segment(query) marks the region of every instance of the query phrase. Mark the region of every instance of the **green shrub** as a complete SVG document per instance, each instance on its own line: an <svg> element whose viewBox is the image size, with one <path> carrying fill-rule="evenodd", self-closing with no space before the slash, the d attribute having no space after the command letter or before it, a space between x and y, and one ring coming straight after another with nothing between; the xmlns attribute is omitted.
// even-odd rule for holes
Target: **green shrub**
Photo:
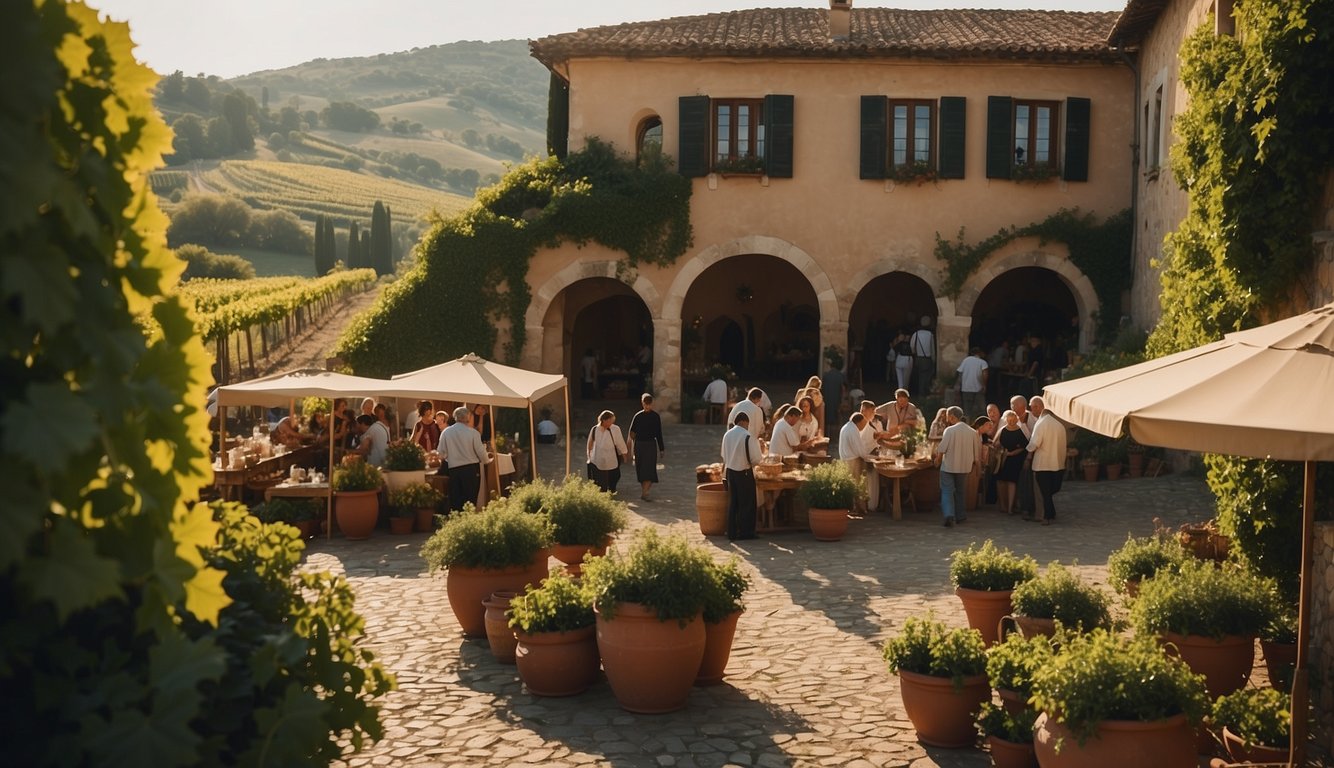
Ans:
<svg viewBox="0 0 1334 768"><path fill-rule="evenodd" d="M217 254L200 245L186 244L175 249L178 256L187 263L186 271L182 276L182 280L201 278L230 279L242 280L256 278L256 272L251 262L239 256L227 254Z"/></svg>
<svg viewBox="0 0 1334 768"><path fill-rule="evenodd" d="M405 511L412 514L419 509L433 508L443 500L443 494L427 483L411 483L389 494L389 504L392 509Z"/></svg>
<svg viewBox="0 0 1334 768"><path fill-rule="evenodd" d="M426 466L426 454L424 449L417 443L405 439L393 440L387 445L385 454L384 469L388 471L413 471L424 470Z"/></svg>
<svg viewBox="0 0 1334 768"><path fill-rule="evenodd" d="M525 512L531 514L536 514L542 512L550 496L557 491L557 487L541 478L536 479L514 486L509 495L510 503ZM572 474L566 481L578 477Z"/></svg>
<svg viewBox="0 0 1334 768"><path fill-rule="evenodd" d="M1217 568L1210 562L1192 560L1182 565L1177 573L1165 573L1142 583L1138 599L1131 611L1131 619L1137 631L1149 634L1168 632L1221 639L1231 635L1257 635L1268 627L1275 616L1275 605L1280 601L1274 582L1235 566Z"/></svg>
<svg viewBox="0 0 1334 768"><path fill-rule="evenodd" d="M986 649L981 634L975 629L951 629L929 617L925 619L910 617L905 622L901 633L884 644L882 653L891 673L906 671L930 676L951 678L956 687L962 687L964 678L984 674L986 670Z"/></svg>
<svg viewBox="0 0 1334 768"><path fill-rule="evenodd" d="M511 600L509 611L509 626L527 634L547 632L567 632L594 625L596 619L591 592L577 583L563 570L555 570L542 582L541 586L527 591Z"/></svg>
<svg viewBox="0 0 1334 768"><path fill-rule="evenodd" d="M382 475L378 468L364 461L354 460L338 466L333 473L332 484L334 492L361 492L379 489L382 483Z"/></svg>
<svg viewBox="0 0 1334 768"><path fill-rule="evenodd" d="M1016 587L1012 599L1016 614L1033 618L1053 618L1068 628L1081 628L1085 631L1111 625L1107 598L1103 593L1091 585L1086 584L1073 573L1056 561L1048 566L1043 574Z"/></svg>
<svg viewBox="0 0 1334 768"><path fill-rule="evenodd" d="M850 509L862 492L861 487L844 461L828 461L813 468L807 472L807 480L798 491L799 496L809 507L823 509Z"/></svg>
<svg viewBox="0 0 1334 768"><path fill-rule="evenodd" d="M984 737L992 736L1007 741L1017 743L1032 743L1037 719L1039 713L1035 710L1027 708L1013 715L1002 707L995 706L990 702L984 702L978 713L977 722L979 733Z"/></svg>
<svg viewBox="0 0 1334 768"><path fill-rule="evenodd" d="M994 645L987 650L986 670L991 686L999 690L1012 690L1027 699L1031 693L1033 676L1036 671L1050 660L1054 652L1050 639L1044 635L1036 635L1027 639L1019 632L1012 632L1000 643Z"/></svg>
<svg viewBox="0 0 1334 768"><path fill-rule="evenodd" d="M1166 654L1152 637L1140 635L1128 640L1100 628L1088 634L1064 633L1059 639L1061 650L1034 672L1032 701L1036 709L1044 711L1071 730L1081 745L1094 734L1103 720L1155 721L1184 713L1190 723L1198 723L1208 705L1203 677L1192 673L1185 663Z"/></svg>
<svg viewBox="0 0 1334 768"><path fill-rule="evenodd" d="M1111 582L1118 591L1125 592L1128 582L1145 580L1160 572L1170 573L1177 571L1190 556L1174 536L1153 535L1141 538L1129 537L1121 547L1110 554L1107 562Z"/></svg>
<svg viewBox="0 0 1334 768"><path fill-rule="evenodd" d="M965 550L957 550L951 555L950 575L953 585L958 588L991 591L1013 590L1019 584L1037 576L1037 562L1030 556L1018 557L1009 549L999 550L989 538L980 548L974 543Z"/></svg>
<svg viewBox="0 0 1334 768"><path fill-rule="evenodd" d="M678 534L662 535L654 528L644 528L634 536L626 553L609 552L607 556L586 558L582 570L584 583L593 592L598 612L612 620L618 603L639 603L656 612L660 621L677 620L684 625L702 611L714 586L715 565L706 551Z"/></svg>
<svg viewBox="0 0 1334 768"><path fill-rule="evenodd" d="M262 522L267 523L292 523L317 519L319 515L325 511L325 501L317 499L275 497L250 509L250 513Z"/></svg>
<svg viewBox="0 0 1334 768"><path fill-rule="evenodd" d="M734 556L721 565L715 563L711 575L711 587L706 598L703 610L704 621L711 623L717 623L730 614L743 608L741 598L749 587L749 581L741 569L739 558Z"/></svg>
<svg viewBox="0 0 1334 768"><path fill-rule="evenodd" d="M563 485L547 494L542 508L551 522L555 542L564 545L600 546L611 536L624 528L628 521L624 503L618 501L591 481L572 475L566 478Z"/></svg>
<svg viewBox="0 0 1334 768"><path fill-rule="evenodd" d="M1218 698L1213 705L1212 716L1212 725L1218 729L1225 727L1245 742L1248 747L1254 744L1285 749L1290 746L1291 699L1288 694L1271 688L1242 688L1232 693Z"/></svg>
<svg viewBox="0 0 1334 768"><path fill-rule="evenodd" d="M483 511L478 511L469 504L460 512L453 515L424 543L421 553L431 571L458 566L467 568L500 569L529 565L551 542L550 524L545 518L524 513L502 498L491 503Z"/></svg>

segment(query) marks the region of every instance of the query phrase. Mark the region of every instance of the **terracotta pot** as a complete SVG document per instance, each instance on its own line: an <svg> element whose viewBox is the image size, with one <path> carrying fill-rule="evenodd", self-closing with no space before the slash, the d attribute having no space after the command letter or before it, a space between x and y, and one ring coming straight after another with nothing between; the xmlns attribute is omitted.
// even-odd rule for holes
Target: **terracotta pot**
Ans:
<svg viewBox="0 0 1334 768"><path fill-rule="evenodd" d="M1003 709L1012 715L1016 715L1020 714L1029 708L1026 697L1017 691L1009 689L1001 689L997 688L997 693L1001 701Z"/></svg>
<svg viewBox="0 0 1334 768"><path fill-rule="evenodd" d="M990 689L985 675L964 677L962 688L957 689L950 678L936 677L900 670L899 675L903 706L916 731L919 742L927 745L948 748L972 747L976 739L974 724L976 714L982 703L990 698Z"/></svg>
<svg viewBox="0 0 1334 768"><path fill-rule="evenodd" d="M515 661L521 679L531 694L554 697L574 695L583 692L595 681L600 667L595 628L591 626L566 632L550 632L531 634L515 632L517 645Z"/></svg>
<svg viewBox="0 0 1334 768"><path fill-rule="evenodd" d="M1276 642L1261 640L1260 645L1270 683L1275 687L1286 687L1290 681L1296 664L1297 647L1295 643Z"/></svg>
<svg viewBox="0 0 1334 768"><path fill-rule="evenodd" d="M1021 633L1026 639L1039 635L1050 637L1055 635L1055 620L1051 618L1039 618L1016 615L1013 618Z"/></svg>
<svg viewBox="0 0 1334 768"><path fill-rule="evenodd" d="M962 602L970 627L980 632L986 645L990 646L998 642L1000 633L999 624L1001 619L1013 611L1011 599L1013 590L1002 590L992 591L961 588L956 588L955 593Z"/></svg>
<svg viewBox="0 0 1334 768"><path fill-rule="evenodd" d="M704 425L708 423L708 413L704 410L695 410L692 415L692 422L697 425Z"/></svg>
<svg viewBox="0 0 1334 768"><path fill-rule="evenodd" d="M1082 744L1063 724L1052 722L1045 713L1038 718L1035 736L1035 751L1042 768L1124 768L1128 766L1139 768L1195 768L1197 764L1194 735L1183 714L1165 719L1147 722L1133 721L1102 721L1096 734ZM1056 747L1058 740L1062 743L1058 754Z"/></svg>
<svg viewBox="0 0 1334 768"><path fill-rule="evenodd" d="M492 593L483 603L484 609L484 627L492 655L501 663L515 663L516 644L515 633L509 626L506 614L511 600L517 595L515 591L503 590Z"/></svg>
<svg viewBox="0 0 1334 768"><path fill-rule="evenodd" d="M1160 642L1168 646L1168 652L1178 656L1195 672L1205 676L1207 689L1211 699L1231 693L1243 687L1249 679L1254 663L1255 636L1227 636L1221 641L1206 637L1163 632L1159 636Z"/></svg>
<svg viewBox="0 0 1334 768"><path fill-rule="evenodd" d="M413 532L415 521L414 517L390 517L389 521L390 533L397 535L407 535Z"/></svg>
<svg viewBox="0 0 1334 768"><path fill-rule="evenodd" d="M848 509L826 509L811 507L808 511L808 519L811 531L815 539L821 541L838 541L843 537L847 530L849 524Z"/></svg>
<svg viewBox="0 0 1334 768"><path fill-rule="evenodd" d="M566 571L573 576L581 575L582 564L585 554L590 554L594 556L604 556L611 540L609 536L600 546L582 545L570 545L554 544L551 548L552 556L566 565Z"/></svg>
<svg viewBox="0 0 1334 768"><path fill-rule="evenodd" d="M432 508L421 508L416 511L415 520L415 529L419 532L432 533L435 528L435 510Z"/></svg>
<svg viewBox="0 0 1334 768"><path fill-rule="evenodd" d="M1246 746L1243 739L1231 731L1225 726L1222 731L1224 744L1228 755L1234 762L1243 763L1286 763L1289 756L1289 749L1257 744Z"/></svg>
<svg viewBox="0 0 1334 768"><path fill-rule="evenodd" d="M1119 480L1121 475L1121 470L1122 468L1120 464L1109 464L1105 466L1106 476L1109 481Z"/></svg>
<svg viewBox="0 0 1334 768"><path fill-rule="evenodd" d="M597 615L597 644L612 691L621 707L631 712L651 714L675 711L685 707L704 654L706 632L702 618L697 615L683 626L677 620L659 621L655 610L638 603L618 603L610 620L595 607Z"/></svg>
<svg viewBox="0 0 1334 768"><path fill-rule="evenodd" d="M335 492L335 516L337 525L347 540L362 540L370 538L377 522L379 513L378 490Z"/></svg>
<svg viewBox="0 0 1334 768"><path fill-rule="evenodd" d="M311 538L317 534L319 529L319 520L303 520L292 523L293 526L297 528L302 539L306 539Z"/></svg>
<svg viewBox="0 0 1334 768"><path fill-rule="evenodd" d="M1013 742L994 736L988 736L986 740L995 768L1036 768L1038 765L1033 742Z"/></svg>
<svg viewBox="0 0 1334 768"><path fill-rule="evenodd" d="M1129 452L1128 457L1129 468L1128 470L1130 478L1139 478L1143 476L1144 460L1144 454L1141 452Z"/></svg>
<svg viewBox="0 0 1334 768"><path fill-rule="evenodd" d="M735 611L716 623L705 622L706 640L704 655L694 683L698 686L706 686L720 684L723 679L733 644L737 623L744 609Z"/></svg>
<svg viewBox="0 0 1334 768"><path fill-rule="evenodd" d="M722 482L708 482L697 485L696 506L700 530L703 535L708 536L726 535L727 530L727 517L728 493Z"/></svg>
<svg viewBox="0 0 1334 768"><path fill-rule="evenodd" d="M1097 481L1099 472L1099 465L1095 463L1091 464L1081 464L1081 468L1085 482L1093 482Z"/></svg>
<svg viewBox="0 0 1334 768"><path fill-rule="evenodd" d="M502 569L480 569L455 566L448 569L446 584L450 605L465 636L482 637L486 635L483 602L495 591L523 591L528 584L538 585L548 574L548 551L542 550L531 565Z"/></svg>

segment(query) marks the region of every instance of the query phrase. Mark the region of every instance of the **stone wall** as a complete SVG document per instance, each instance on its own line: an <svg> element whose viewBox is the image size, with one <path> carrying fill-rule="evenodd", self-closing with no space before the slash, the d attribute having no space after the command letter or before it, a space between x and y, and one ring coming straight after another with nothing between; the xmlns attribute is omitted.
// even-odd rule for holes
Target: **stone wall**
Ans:
<svg viewBox="0 0 1334 768"><path fill-rule="evenodd" d="M1334 755L1334 522L1317 522L1314 536L1312 608L1311 621L1313 632L1310 669L1314 672L1311 678L1311 699L1315 710L1317 737L1330 753Z"/></svg>

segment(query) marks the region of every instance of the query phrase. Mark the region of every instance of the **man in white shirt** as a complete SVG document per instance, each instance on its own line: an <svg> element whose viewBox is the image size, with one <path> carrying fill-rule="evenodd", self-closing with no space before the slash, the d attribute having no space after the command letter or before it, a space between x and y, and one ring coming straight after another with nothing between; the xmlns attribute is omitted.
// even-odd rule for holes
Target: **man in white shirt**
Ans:
<svg viewBox="0 0 1334 768"><path fill-rule="evenodd" d="M472 428L472 413L467 406L458 406L453 413L455 423L445 428L442 432L437 448L442 460L439 472L449 477L449 498L451 511L461 511L466 503L477 501L480 489L480 467L489 461L478 431Z"/></svg>
<svg viewBox="0 0 1334 768"><path fill-rule="evenodd" d="M930 329L931 317L923 315L921 319L921 327L910 336L909 345L913 358L913 367L914 389L920 393L930 391L936 374L935 356L935 340L934 335Z"/></svg>
<svg viewBox="0 0 1334 768"><path fill-rule="evenodd" d="M739 414L745 413L748 421L748 429L752 436L758 441L762 435L765 423L764 413L761 407L760 403L764 395L763 391L756 387L752 387L747 393L747 399L737 403L727 417L727 423L735 424Z"/></svg>
<svg viewBox="0 0 1334 768"><path fill-rule="evenodd" d="M357 431L360 437L355 453L364 457L368 463L380 468L384 463L389 437L388 428L372 415L362 414L356 418Z"/></svg>
<svg viewBox="0 0 1334 768"><path fill-rule="evenodd" d="M797 432L796 426L801 414L799 409L792 407L785 412L784 417L775 424L768 447L768 453L772 456L785 456L795 454L805 449L807 444L801 440Z"/></svg>
<svg viewBox="0 0 1334 768"><path fill-rule="evenodd" d="M726 483L729 497L727 516L727 535L730 540L756 539L756 488L753 468L760 458L759 444L749 431L749 415L743 412L737 415L733 426L724 435L721 447L721 456L724 466Z"/></svg>
<svg viewBox="0 0 1334 768"><path fill-rule="evenodd" d="M590 431L587 443L587 457L589 476L602 490L615 494L621 476L620 465L627 455L628 450L620 428L615 425L615 414L609 410L604 410L599 415L598 423Z"/></svg>
<svg viewBox="0 0 1334 768"><path fill-rule="evenodd" d="M860 411L864 418L861 434L866 456L864 469L866 476L868 510L877 510L879 506L880 492L880 477L874 467L874 460L881 439L889 439L890 434L886 431L883 422L878 418L875 402L863 399L860 404Z"/></svg>
<svg viewBox="0 0 1334 768"><path fill-rule="evenodd" d="M947 420L949 424L936 451L940 467L941 503L945 528L965 520L965 493L967 477L978 466L980 442L976 432L964 420L963 410L958 405L947 408Z"/></svg>
<svg viewBox="0 0 1334 768"><path fill-rule="evenodd" d="M866 417L861 410L852 414L848 421L844 424L839 433L839 458L845 462L854 476L860 482L873 459L866 447L862 432L867 422ZM857 502L858 508L862 508L863 502L860 498Z"/></svg>
<svg viewBox="0 0 1334 768"><path fill-rule="evenodd" d="M988 376L988 364L980 347L973 347L969 356L964 359L957 368L963 408L968 419L985 414L985 395Z"/></svg>
<svg viewBox="0 0 1334 768"><path fill-rule="evenodd" d="M1040 415L1027 447L1032 459L1032 469L1043 506L1042 525L1050 525L1055 518L1053 495L1060 490L1065 467L1067 448L1065 427L1046 409L1041 397L1036 396L1031 399L1032 410Z"/></svg>
<svg viewBox="0 0 1334 768"><path fill-rule="evenodd" d="M728 397L728 389L726 381L721 378L716 378L707 385L703 393L703 398L706 403L720 405L725 405Z"/></svg>
<svg viewBox="0 0 1334 768"><path fill-rule="evenodd" d="M910 392L906 389L900 388L895 391L895 400L881 405L876 409L876 413L883 419L886 431L890 437L896 436L905 430L915 427L924 428L926 424L919 408L910 402Z"/></svg>
<svg viewBox="0 0 1334 768"><path fill-rule="evenodd" d="M1035 483L1031 465L1031 456L1027 453L1017 484L1017 509L1023 513L1025 519L1031 521L1036 520L1037 503ZM1037 416L1029 410L1027 401L1023 395L1014 395L1010 401L1011 408L1018 417L1020 429L1030 440L1037 421Z"/></svg>

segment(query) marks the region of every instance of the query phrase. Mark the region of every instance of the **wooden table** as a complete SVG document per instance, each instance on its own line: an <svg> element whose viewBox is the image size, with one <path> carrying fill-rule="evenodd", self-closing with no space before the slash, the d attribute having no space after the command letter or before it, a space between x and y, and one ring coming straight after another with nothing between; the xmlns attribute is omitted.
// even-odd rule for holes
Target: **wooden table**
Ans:
<svg viewBox="0 0 1334 768"><path fill-rule="evenodd" d="M755 480L757 493L774 492L781 496L784 491L796 491L806 482L805 472L798 470L789 470L773 478L762 479L757 475ZM769 532L791 530L806 530L810 526L801 524L795 519L788 520L786 525L780 525L776 515L778 503L777 497L773 506L757 503L757 518L756 531L761 532Z"/></svg>
<svg viewBox="0 0 1334 768"><path fill-rule="evenodd" d="M901 520L902 516L901 485L902 480L909 477L927 465L920 465L915 462L905 462L905 466L898 466L894 460L875 461L875 469L878 476L889 478L893 480L892 507L892 515L894 520ZM913 504L915 512L916 510L915 498Z"/></svg>

